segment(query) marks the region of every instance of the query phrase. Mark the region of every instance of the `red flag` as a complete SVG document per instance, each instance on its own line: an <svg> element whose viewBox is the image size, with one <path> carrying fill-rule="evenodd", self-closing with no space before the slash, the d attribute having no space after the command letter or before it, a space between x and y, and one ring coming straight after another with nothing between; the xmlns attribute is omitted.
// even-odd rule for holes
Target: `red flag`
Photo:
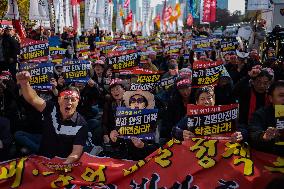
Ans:
<svg viewBox="0 0 284 189"><path fill-rule="evenodd" d="M203 14L203 18L202 21L205 22L214 22L216 19L216 0L204 0Z"/></svg>
<svg viewBox="0 0 284 189"><path fill-rule="evenodd" d="M26 38L26 33L24 27L22 25L20 20L13 20L13 25L16 31L21 39L22 40Z"/></svg>
<svg viewBox="0 0 284 189"><path fill-rule="evenodd" d="M71 0L71 4L72 6L75 5L79 4L79 0Z"/></svg>
<svg viewBox="0 0 284 189"><path fill-rule="evenodd" d="M127 8L129 6L130 2L130 0L126 0L124 4L124 8Z"/></svg>
<svg viewBox="0 0 284 189"><path fill-rule="evenodd" d="M167 6L166 12L164 16L164 20L165 22L169 20L171 16L173 11L171 6L169 6L168 8Z"/></svg>
<svg viewBox="0 0 284 189"><path fill-rule="evenodd" d="M125 25L132 23L132 17L133 15L131 10L130 12L126 18L125 21Z"/></svg>
<svg viewBox="0 0 284 189"><path fill-rule="evenodd" d="M73 14L73 25L74 31L77 31L79 26L79 17L77 9L79 5L80 1L79 3L80 0L71 0L72 9L73 11L72 10Z"/></svg>
<svg viewBox="0 0 284 189"><path fill-rule="evenodd" d="M210 9L210 20L211 22L215 22L216 20L216 0L211 0Z"/></svg>
<svg viewBox="0 0 284 189"><path fill-rule="evenodd" d="M210 6L211 8L210 0L204 0L203 11L203 17L202 21L205 22L210 22Z"/></svg>
<svg viewBox="0 0 284 189"><path fill-rule="evenodd" d="M187 24L188 26L192 26L193 22L193 18L191 13L189 13L188 16L187 20Z"/></svg>

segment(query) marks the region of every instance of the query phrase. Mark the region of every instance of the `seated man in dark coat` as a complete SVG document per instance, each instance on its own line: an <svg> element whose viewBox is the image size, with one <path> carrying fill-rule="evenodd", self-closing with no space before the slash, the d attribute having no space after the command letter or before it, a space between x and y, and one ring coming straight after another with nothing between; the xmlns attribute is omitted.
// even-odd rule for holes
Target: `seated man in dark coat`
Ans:
<svg viewBox="0 0 284 189"><path fill-rule="evenodd" d="M255 112L249 124L249 133L252 147L258 150L275 154L283 156L284 154L284 145L278 145L277 142L284 139L283 132L281 136L281 131L283 131L283 125L278 125L275 116L275 105L284 105L284 81L276 81L270 86L268 94L269 94L269 98L272 104L266 107L264 107Z"/></svg>
<svg viewBox="0 0 284 189"><path fill-rule="evenodd" d="M32 88L28 81L32 78L31 77L28 71L24 71L17 74L17 81L21 88L21 91L26 101L32 105L36 109L43 114L44 119L43 128L43 134L41 143L39 151L41 155L48 157L58 156L67 159L63 162L67 164L78 161L83 152L83 147L86 143L88 130L87 125L85 120L77 111L77 107L80 99L80 95L79 90L75 87L68 87L60 92L58 99L58 104L51 101L46 101L39 97L36 92Z"/></svg>

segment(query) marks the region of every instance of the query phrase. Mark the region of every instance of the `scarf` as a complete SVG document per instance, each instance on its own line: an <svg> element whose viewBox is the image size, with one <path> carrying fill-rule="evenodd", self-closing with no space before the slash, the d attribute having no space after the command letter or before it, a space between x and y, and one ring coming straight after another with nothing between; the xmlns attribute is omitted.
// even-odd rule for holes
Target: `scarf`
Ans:
<svg viewBox="0 0 284 189"><path fill-rule="evenodd" d="M254 92L253 88L251 88L251 92L249 106L248 123L252 118L253 114L256 110L256 99L255 90ZM267 94L265 94L265 106L266 106L270 104Z"/></svg>

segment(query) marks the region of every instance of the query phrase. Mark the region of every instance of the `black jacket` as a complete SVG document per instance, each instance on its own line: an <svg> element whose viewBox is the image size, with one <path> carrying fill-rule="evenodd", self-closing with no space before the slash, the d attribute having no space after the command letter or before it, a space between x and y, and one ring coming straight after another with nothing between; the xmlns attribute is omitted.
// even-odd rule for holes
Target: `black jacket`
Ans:
<svg viewBox="0 0 284 189"><path fill-rule="evenodd" d="M20 45L18 41L13 37L9 35L4 34L3 37L2 46L3 44L3 54L6 62L13 63L17 61L17 56L20 52ZM8 60L10 59L14 59L12 61Z"/></svg>
<svg viewBox="0 0 284 189"><path fill-rule="evenodd" d="M110 156L114 158L122 159L137 160L141 160L148 156L149 155L158 148L158 145L153 141L147 141L143 140L144 144L144 148L138 148L134 146L130 139L126 139L118 138L116 142L111 142L111 149L108 156ZM114 99L107 95L105 99L106 99L106 101L104 107L102 122L103 130L104 128L104 135L109 135L111 131L116 129L115 126L115 117L116 109L118 106L115 101Z"/></svg>
<svg viewBox="0 0 284 189"><path fill-rule="evenodd" d="M176 89L176 93L174 93L170 100L168 104L167 111L165 112L165 116L163 117L162 124L160 132L160 137L162 138L171 139L172 137L171 135L172 129L186 114L186 107L185 107L181 96L177 90Z"/></svg>
<svg viewBox="0 0 284 189"><path fill-rule="evenodd" d="M248 129L249 129L249 136L251 141L250 142L253 148L257 149L257 150L266 152L271 153L282 156L284 155L284 146L279 145L275 145L275 140L268 141L264 141L263 138L264 133L267 129L269 127L276 127L275 111L274 107L275 106L271 105L260 109L254 113L252 120L250 121Z"/></svg>
<svg viewBox="0 0 284 189"><path fill-rule="evenodd" d="M256 98L256 110L260 108L265 106L265 102L266 98L265 99L266 93L262 94L255 92L249 82L249 78L247 77L246 77L236 84L233 90L233 94L234 98L239 104L239 123L242 124L248 124L249 114L250 103L251 95L251 91L253 90L255 94Z"/></svg>

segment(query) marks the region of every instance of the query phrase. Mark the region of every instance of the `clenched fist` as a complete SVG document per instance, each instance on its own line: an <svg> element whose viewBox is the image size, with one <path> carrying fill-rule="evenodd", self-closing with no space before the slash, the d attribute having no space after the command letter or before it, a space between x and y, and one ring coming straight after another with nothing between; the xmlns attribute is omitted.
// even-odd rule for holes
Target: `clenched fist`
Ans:
<svg viewBox="0 0 284 189"><path fill-rule="evenodd" d="M27 71L23 71L16 74L17 83L21 85L25 85L29 83L29 81L31 78L31 76L29 72Z"/></svg>

